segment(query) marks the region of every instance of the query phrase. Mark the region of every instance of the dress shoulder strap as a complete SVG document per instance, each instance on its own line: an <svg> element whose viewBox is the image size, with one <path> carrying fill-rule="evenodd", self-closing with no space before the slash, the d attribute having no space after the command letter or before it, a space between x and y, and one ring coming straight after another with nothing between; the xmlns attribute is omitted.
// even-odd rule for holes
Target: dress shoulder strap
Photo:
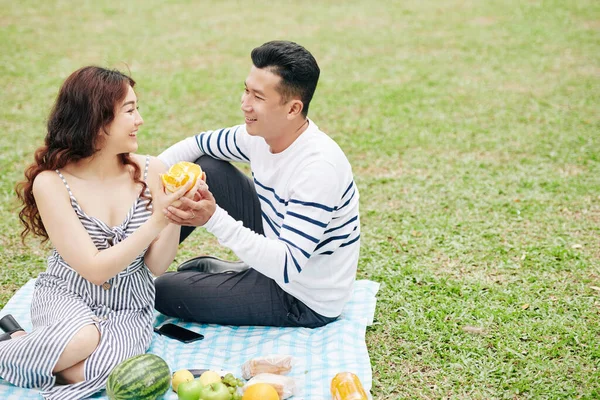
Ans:
<svg viewBox="0 0 600 400"><path fill-rule="evenodd" d="M54 171L59 175L63 182L66 188L67 189L70 196L70 197L74 199L74 197L69 185L66 180L64 176L63 177L62 173L57 169Z"/></svg>
<svg viewBox="0 0 600 400"><path fill-rule="evenodd" d="M150 157L149 155L146 155L145 167L144 172L144 177L143 179L145 183L147 180L148 171L149 167Z"/></svg>

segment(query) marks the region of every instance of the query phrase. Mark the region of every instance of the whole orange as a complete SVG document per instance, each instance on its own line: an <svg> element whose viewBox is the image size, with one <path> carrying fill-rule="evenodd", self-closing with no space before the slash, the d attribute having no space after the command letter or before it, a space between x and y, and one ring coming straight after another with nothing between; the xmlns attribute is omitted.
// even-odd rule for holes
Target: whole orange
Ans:
<svg viewBox="0 0 600 400"><path fill-rule="evenodd" d="M279 396L277 392L274 387L266 383L257 383L248 387L245 391L243 395L242 400L279 400Z"/></svg>

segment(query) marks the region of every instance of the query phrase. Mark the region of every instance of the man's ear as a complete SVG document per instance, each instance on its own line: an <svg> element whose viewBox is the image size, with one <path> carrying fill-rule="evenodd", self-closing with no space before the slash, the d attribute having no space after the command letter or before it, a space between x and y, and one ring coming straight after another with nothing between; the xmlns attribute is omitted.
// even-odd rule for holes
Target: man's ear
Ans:
<svg viewBox="0 0 600 400"><path fill-rule="evenodd" d="M300 115L303 109L303 105L302 101L298 99L293 99L295 100L291 100L288 112L288 119L293 119Z"/></svg>

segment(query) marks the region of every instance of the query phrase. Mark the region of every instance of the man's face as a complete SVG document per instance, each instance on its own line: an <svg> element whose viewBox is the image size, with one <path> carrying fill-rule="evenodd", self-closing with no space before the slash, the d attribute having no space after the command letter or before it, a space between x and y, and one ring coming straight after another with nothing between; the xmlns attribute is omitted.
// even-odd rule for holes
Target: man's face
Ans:
<svg viewBox="0 0 600 400"><path fill-rule="evenodd" d="M260 69L253 66L245 82L245 89L241 99L241 109L244 113L247 132L251 135L263 137L267 142L275 140L286 132L286 127L289 123L288 117L289 107L288 102L284 103L282 98L277 89L280 82L281 78L266 69Z"/></svg>

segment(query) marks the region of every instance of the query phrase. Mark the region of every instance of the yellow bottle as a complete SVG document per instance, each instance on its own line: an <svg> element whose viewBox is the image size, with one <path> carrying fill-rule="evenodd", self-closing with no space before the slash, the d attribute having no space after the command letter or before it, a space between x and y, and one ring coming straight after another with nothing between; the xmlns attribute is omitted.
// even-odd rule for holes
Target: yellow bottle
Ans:
<svg viewBox="0 0 600 400"><path fill-rule="evenodd" d="M350 372L340 372L331 380L331 393L333 397L333 400L368 400L368 397L358 377L354 374Z"/></svg>

